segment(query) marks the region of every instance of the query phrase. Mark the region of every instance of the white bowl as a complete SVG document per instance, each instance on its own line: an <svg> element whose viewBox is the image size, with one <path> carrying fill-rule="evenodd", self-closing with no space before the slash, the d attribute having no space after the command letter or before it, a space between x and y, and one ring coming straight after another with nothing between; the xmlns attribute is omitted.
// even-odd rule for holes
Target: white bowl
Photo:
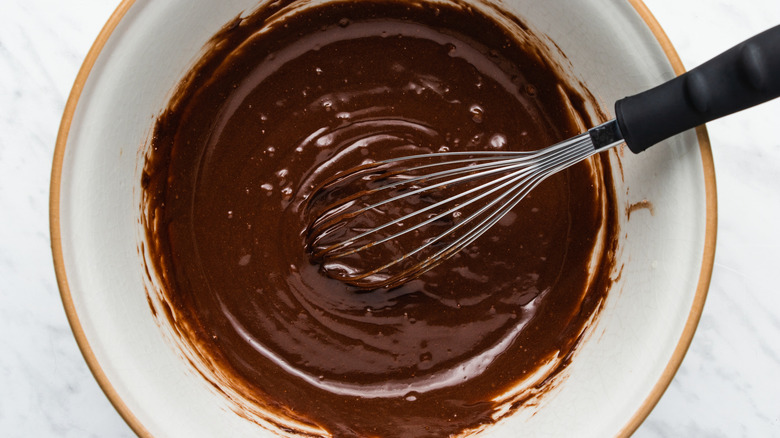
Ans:
<svg viewBox="0 0 780 438"><path fill-rule="evenodd" d="M210 37L232 18L257 6L256 0L190 1L123 0L99 36L82 67L66 107L56 147L51 186L51 230L54 261L62 297L74 334L94 375L114 405L138 435L159 437L272 436L270 432L236 414L189 364L154 319L146 296L141 249L143 235L140 223L140 169L156 114L165 107L174 87L191 66ZM613 151L615 185L620 225L617 280L586 340L580 346L560 385L545 395L533 409L522 409L484 433L493 436L565 436L576 430L579 437L629 436L646 417L672 379L690 343L703 306L713 264L716 223L716 200L713 164L704 128L674 138L638 156L619 150ZM680 61L657 23L640 1L497 0L502 8L517 15L537 33L549 37L567 57L571 72L586 85L605 109L621 97L649 88L682 72Z"/></svg>

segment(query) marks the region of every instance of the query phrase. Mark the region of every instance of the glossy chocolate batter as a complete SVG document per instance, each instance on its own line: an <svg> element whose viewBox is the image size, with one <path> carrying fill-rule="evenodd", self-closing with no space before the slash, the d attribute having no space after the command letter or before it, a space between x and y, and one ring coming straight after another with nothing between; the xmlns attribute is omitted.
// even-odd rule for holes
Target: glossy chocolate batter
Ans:
<svg viewBox="0 0 780 438"><path fill-rule="evenodd" d="M539 381L560 372L608 289L611 264L607 250L613 240L613 205L597 158L548 179L500 223L463 252L419 278L396 288L363 291L328 277L308 255L303 241L308 221L303 205L313 187L336 172L372 160L439 150L533 150L578 134L574 115L582 101L530 41L520 42L471 7L367 1L298 8L302 3L274 3L230 24L214 38L203 58L182 83L168 109L158 118L143 174L144 216L151 264L162 285L163 318L206 365L197 367L209 381L284 434L401 437L448 436L488 425L520 406L530 393L509 391L542 366L551 365Z"/></svg>

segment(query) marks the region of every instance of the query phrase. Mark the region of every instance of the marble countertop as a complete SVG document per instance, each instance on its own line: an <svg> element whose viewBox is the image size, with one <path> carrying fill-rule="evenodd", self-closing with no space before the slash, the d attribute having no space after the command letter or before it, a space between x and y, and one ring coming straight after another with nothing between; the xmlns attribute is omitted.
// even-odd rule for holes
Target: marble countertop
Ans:
<svg viewBox="0 0 780 438"><path fill-rule="evenodd" d="M134 435L98 387L76 345L62 307L52 265L48 223L49 176L59 121L75 75L90 45L115 6L116 0L1 0L0 5L0 334L0 437L129 437ZM780 245L780 161L780 137L772 130L780 125L780 99L708 125L714 155L718 188L719 226L715 264L709 294L699 326L684 362L660 402L636 433L635 437L753 437L780 436L780 292L776 278ZM780 22L780 0L645 0L677 49L686 67L693 67L746 38Z"/></svg>

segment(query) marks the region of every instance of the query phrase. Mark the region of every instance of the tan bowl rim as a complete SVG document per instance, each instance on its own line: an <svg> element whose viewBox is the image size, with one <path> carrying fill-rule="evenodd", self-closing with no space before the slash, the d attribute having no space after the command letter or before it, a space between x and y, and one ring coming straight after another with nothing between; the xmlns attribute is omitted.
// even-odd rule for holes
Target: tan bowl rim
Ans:
<svg viewBox="0 0 780 438"><path fill-rule="evenodd" d="M136 0L122 0L102 29L88 52L78 73L66 104L56 140L51 177L49 211L51 243L55 272L62 301L69 323L81 352L98 384L120 415L138 436L144 438L153 437L122 399L103 371L90 345L76 312L66 274L61 242L60 217L60 200L63 159L71 125L78 102L85 84L96 61L110 36ZM713 270L717 227L717 200L714 165L711 148L706 128L700 125L696 130L703 167L705 187L705 237L701 269L692 306L682 333L673 353L662 374L647 397L619 433L618 437L627 437L633 434L653 409L671 382L689 347L702 313ZM654 35L677 75L684 73L685 69L676 51L660 25L642 0L628 0Z"/></svg>

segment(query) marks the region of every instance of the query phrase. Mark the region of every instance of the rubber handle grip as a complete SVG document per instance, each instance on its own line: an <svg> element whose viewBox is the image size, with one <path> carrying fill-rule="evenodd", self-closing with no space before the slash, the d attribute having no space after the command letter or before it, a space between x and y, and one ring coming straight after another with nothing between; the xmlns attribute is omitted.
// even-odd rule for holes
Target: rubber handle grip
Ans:
<svg viewBox="0 0 780 438"><path fill-rule="evenodd" d="M634 153L638 153L661 141L679 133L716 119L759 104L780 96L780 26L776 26L745 41L690 71L674 79L642 93L621 99L615 103L616 118L627 145Z"/></svg>

